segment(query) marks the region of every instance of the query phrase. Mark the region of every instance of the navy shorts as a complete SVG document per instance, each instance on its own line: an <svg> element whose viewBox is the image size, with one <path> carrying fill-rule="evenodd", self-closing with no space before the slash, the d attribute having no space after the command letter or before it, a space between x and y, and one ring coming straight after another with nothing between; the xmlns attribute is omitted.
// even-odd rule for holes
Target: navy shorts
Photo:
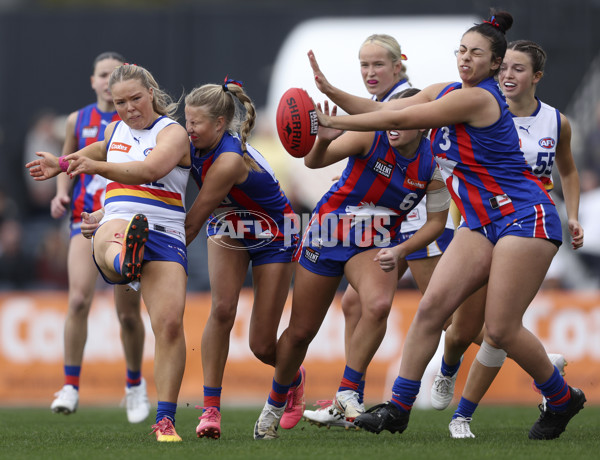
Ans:
<svg viewBox="0 0 600 460"><path fill-rule="evenodd" d="M150 230L148 240L145 245L144 250L143 263L151 261L170 261L180 263L185 270L186 274L188 273L187 260L187 250L186 245L177 239L155 230ZM104 280L109 284L128 284L131 282L126 280L120 282L115 282L108 280L98 266L96 262L94 254L92 254L96 265Z"/></svg>
<svg viewBox="0 0 600 460"><path fill-rule="evenodd" d="M263 244L257 243L258 239L240 238L235 238L234 241L239 242L245 246L241 247L228 244L221 244L217 235L213 236L208 236L214 243L233 250L244 250L248 252L252 265L255 266L272 263L288 263L294 261L294 254L297 250L298 244L298 237L294 234L290 244L284 240L279 240L275 239Z"/></svg>
<svg viewBox="0 0 600 460"><path fill-rule="evenodd" d="M415 260L424 259L437 256L441 256L446 250L454 235L454 229L445 228L443 234L437 239L426 247L416 251L406 256L404 260ZM405 241L414 235L417 232L403 232L401 235L401 242Z"/></svg>
<svg viewBox="0 0 600 460"><path fill-rule="evenodd" d="M504 217L479 228L473 230L479 232L495 245L502 237L509 235L531 238L540 238L549 240L559 247L562 243L562 228L560 219L555 206L548 204L539 204L534 206L530 206L516 211ZM460 227L467 225L463 222Z"/></svg>

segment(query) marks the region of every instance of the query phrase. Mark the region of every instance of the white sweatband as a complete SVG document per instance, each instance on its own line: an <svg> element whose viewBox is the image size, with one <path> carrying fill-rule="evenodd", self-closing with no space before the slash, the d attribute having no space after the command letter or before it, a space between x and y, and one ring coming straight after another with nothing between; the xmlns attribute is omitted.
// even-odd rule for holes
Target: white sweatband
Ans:
<svg viewBox="0 0 600 460"><path fill-rule="evenodd" d="M503 350L492 346L483 340L479 350L475 358L483 365L487 367L494 368L500 368L507 357L507 353Z"/></svg>
<svg viewBox="0 0 600 460"><path fill-rule="evenodd" d="M451 196L449 192L445 186L439 189L431 191L427 191L426 196L426 208L427 212L440 212L449 209L451 201ZM443 183L443 179L440 172L438 168L435 168L432 176L431 180L437 180Z"/></svg>

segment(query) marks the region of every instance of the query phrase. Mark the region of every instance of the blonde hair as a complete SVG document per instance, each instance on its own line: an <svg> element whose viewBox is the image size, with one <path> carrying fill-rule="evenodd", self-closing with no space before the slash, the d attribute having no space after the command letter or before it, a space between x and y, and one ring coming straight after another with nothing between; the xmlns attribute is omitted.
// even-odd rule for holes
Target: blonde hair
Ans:
<svg viewBox="0 0 600 460"><path fill-rule="evenodd" d="M131 80L138 80L146 90L152 89L153 93L152 107L155 112L161 115L176 119L176 113L178 109L179 103L173 101L171 97L164 91L160 89L156 81L149 71L142 67L134 64L124 64L114 69L109 79L109 89L116 83Z"/></svg>
<svg viewBox="0 0 600 460"><path fill-rule="evenodd" d="M251 100L242 87L235 83L226 83L222 85L214 84L206 84L193 89L185 98L186 106L205 108L211 118L215 120L219 117L223 117L225 122L225 130L234 135L239 135L244 160L249 167L256 171L263 171L260 167L247 152L247 142L256 121L256 110Z"/></svg>
<svg viewBox="0 0 600 460"><path fill-rule="evenodd" d="M375 44L384 48L388 53L391 60L394 64L399 61L406 60L406 57L402 53L400 45L394 37L386 34L373 34L366 38L359 50L359 57L360 55L360 50L367 44ZM406 73L406 67L402 62L399 80L405 79L408 81L409 79Z"/></svg>

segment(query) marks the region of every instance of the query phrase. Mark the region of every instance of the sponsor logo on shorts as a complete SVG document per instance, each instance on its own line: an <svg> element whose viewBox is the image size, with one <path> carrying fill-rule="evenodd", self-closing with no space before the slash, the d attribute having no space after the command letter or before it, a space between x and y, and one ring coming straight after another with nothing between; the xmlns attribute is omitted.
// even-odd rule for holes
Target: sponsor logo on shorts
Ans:
<svg viewBox="0 0 600 460"><path fill-rule="evenodd" d="M305 248L304 256L309 262L313 263L317 263L320 253L314 249L310 248L306 247L308 248Z"/></svg>
<svg viewBox="0 0 600 460"><path fill-rule="evenodd" d="M125 153L129 152L131 148L131 145L119 142L112 142L109 148L109 151L119 151Z"/></svg>
<svg viewBox="0 0 600 460"><path fill-rule="evenodd" d="M381 175L387 178L390 178L393 171L393 164L381 159L378 159L374 166L373 165L373 169L376 173Z"/></svg>

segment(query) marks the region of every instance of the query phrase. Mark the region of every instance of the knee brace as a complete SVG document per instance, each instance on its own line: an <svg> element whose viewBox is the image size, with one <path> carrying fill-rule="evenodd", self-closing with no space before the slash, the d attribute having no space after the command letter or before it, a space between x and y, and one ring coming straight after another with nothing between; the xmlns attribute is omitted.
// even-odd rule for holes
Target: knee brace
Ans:
<svg viewBox="0 0 600 460"><path fill-rule="evenodd" d="M500 368L502 365L507 355L505 351L501 349L493 347L483 340L479 350L475 358L483 365L487 367Z"/></svg>

